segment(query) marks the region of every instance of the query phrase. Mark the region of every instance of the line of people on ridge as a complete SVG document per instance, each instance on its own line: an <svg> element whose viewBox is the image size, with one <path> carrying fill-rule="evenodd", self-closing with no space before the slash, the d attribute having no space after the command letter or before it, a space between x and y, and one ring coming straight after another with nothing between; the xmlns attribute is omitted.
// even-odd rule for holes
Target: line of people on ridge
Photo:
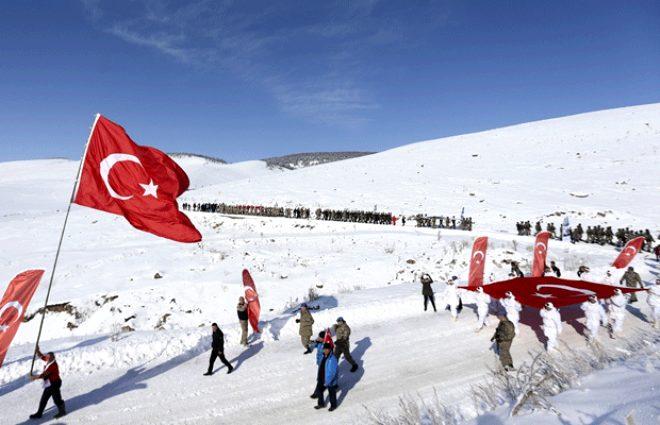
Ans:
<svg viewBox="0 0 660 425"><path fill-rule="evenodd" d="M399 221L403 227L410 220L415 220L417 227L440 228L464 230L471 231L474 223L472 218L462 216L457 219L455 216L429 216L425 214L419 214L408 217L401 215L397 216L391 213L360 210L338 210L317 208L314 213L308 208L303 207L287 208L274 206L270 207L258 205L230 205L222 203L186 203L182 203L182 209L186 211L255 216L292 218L297 219L313 219L327 221L334 221L388 225L396 225Z"/></svg>
<svg viewBox="0 0 660 425"><path fill-rule="evenodd" d="M649 229L641 230L633 230L628 227L624 228L618 228L615 233L610 225L605 227L600 225L588 226L585 231L581 223L570 230L570 243L584 242L602 245L607 244L622 247L629 241L640 236L645 238L645 242L642 249L648 252L654 251L660 260L660 244L653 248L653 244L656 240L651 233ZM552 238L562 240L564 234L563 229L563 223L560 227L560 231L558 234L555 224L551 222L546 223L546 228L544 229L541 221L537 221L533 227L530 221L521 221L516 223L517 234L520 236L528 236L535 235L544 230L549 232Z"/></svg>
<svg viewBox="0 0 660 425"><path fill-rule="evenodd" d="M476 306L477 322L476 332L481 331L487 324L487 317L492 310L500 321L490 342L495 342L495 350L505 370L514 369L510 349L514 338L519 332L520 311L524 308L516 299L512 292L506 292L505 297L499 300L498 304L493 303L490 296L480 286L472 295ZM586 337L588 342L596 342L601 325L607 328L610 336L613 340L622 331L626 313L626 305L637 301L635 293L623 294L620 288L616 288L612 297L605 300L598 300L594 295L580 305L586 320ZM556 351L558 339L563 330L560 311L549 301L539 312L546 341L547 352ZM463 307L461 295L463 290L458 288L456 275L447 280L441 296L442 304L449 311L453 321L457 321ZM651 323L655 329L660 329L660 277L648 289L647 302L651 309ZM430 302L434 312L437 312L435 295L432 286L433 280L427 272L420 275L424 311L427 311ZM638 275L631 266L621 280L631 287L632 283L628 284L626 279L638 283L640 287L644 288Z"/></svg>

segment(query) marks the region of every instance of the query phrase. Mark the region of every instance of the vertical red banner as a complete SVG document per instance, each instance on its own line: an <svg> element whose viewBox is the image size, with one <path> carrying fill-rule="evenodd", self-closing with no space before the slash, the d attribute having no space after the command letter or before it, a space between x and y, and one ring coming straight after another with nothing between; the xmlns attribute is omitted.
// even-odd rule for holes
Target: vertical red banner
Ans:
<svg viewBox="0 0 660 425"><path fill-rule="evenodd" d="M628 241L625 246L616 259L612 264L614 268L621 269L627 267L632 261L637 253L642 249L645 239L643 236L641 236Z"/></svg>
<svg viewBox="0 0 660 425"><path fill-rule="evenodd" d="M44 273L44 270L30 270L19 274L11 281L0 303L0 367L1 367L9 347L24 317L25 312L37 288Z"/></svg>
<svg viewBox="0 0 660 425"><path fill-rule="evenodd" d="M258 295L255 284L248 270L243 270L242 275L245 293L245 297L248 304L248 320L254 331L254 332L259 333L260 304Z"/></svg>
<svg viewBox="0 0 660 425"><path fill-rule="evenodd" d="M533 266L532 267L532 277L543 277L545 270L549 239L551 235L548 231L542 231L537 234L534 246Z"/></svg>
<svg viewBox="0 0 660 425"><path fill-rule="evenodd" d="M483 286L483 282L484 272L488 242L488 237L479 237L475 239L473 246L469 269L468 286L471 287Z"/></svg>

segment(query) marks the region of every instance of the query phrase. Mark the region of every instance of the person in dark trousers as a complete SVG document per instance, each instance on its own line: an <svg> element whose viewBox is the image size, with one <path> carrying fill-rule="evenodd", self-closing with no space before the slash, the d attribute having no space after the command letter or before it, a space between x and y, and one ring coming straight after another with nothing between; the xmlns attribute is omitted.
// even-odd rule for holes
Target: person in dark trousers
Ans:
<svg viewBox="0 0 660 425"><path fill-rule="evenodd" d="M203 375L208 376L213 375L213 368L216 358L220 358L221 362L226 366L228 370L227 373L229 374L233 371L233 367L226 358L224 354L224 335L216 323L213 323L211 327L212 327L212 348L209 363L208 371Z"/></svg>
<svg viewBox="0 0 660 425"><path fill-rule="evenodd" d="M318 396L318 402L314 409L321 409L325 407L324 391L327 387L329 397L330 405L329 411L334 411L337 407L337 395L336 397L338 382L338 363L336 358L332 352L332 346L328 343L323 344L323 356L319 364L317 375L317 386L315 392Z"/></svg>
<svg viewBox="0 0 660 425"><path fill-rule="evenodd" d="M30 380L42 379L44 382L44 390L39 404L38 411L34 414L30 415L30 419L37 419L41 418L49 399L52 397L54 404L58 407L58 412L55 416L56 419L66 415L65 404L61 395L61 391L62 382L59 373L59 368L53 352L50 352L44 355L37 345L36 350L37 356L41 358L46 364L42 373L38 375L30 375Z"/></svg>
<svg viewBox="0 0 660 425"><path fill-rule="evenodd" d="M515 336L515 328L512 322L508 320L506 316L501 313L498 317L499 321L500 321L491 340L496 342L496 346L500 361L503 367L507 371L514 370L510 349L513 340Z"/></svg>
<svg viewBox="0 0 660 425"><path fill-rule="evenodd" d="M552 271L556 276L558 278L562 277L561 276L561 272L557 265L556 265L555 261L551 261L550 263L550 267Z"/></svg>
<svg viewBox="0 0 660 425"><path fill-rule="evenodd" d="M351 366L350 372L357 372L358 366L352 357L350 351L350 339L351 329L343 318L344 317L339 317L336 324L333 327L336 337L334 353L338 361L340 359L342 354L343 354L346 360Z"/></svg>
<svg viewBox="0 0 660 425"><path fill-rule="evenodd" d="M323 359L324 355L324 350L326 331L321 331L318 335L317 339L314 341L316 352L316 363L318 367ZM320 397L318 392L319 388L317 381L317 385L313 393L309 398L316 399Z"/></svg>
<svg viewBox="0 0 660 425"><path fill-rule="evenodd" d="M438 312L437 311L435 303L434 294L433 290L431 286L433 281L428 273L422 274L420 279L422 286L422 293L424 300L424 311L427 311L428 303L430 301L432 305L434 312Z"/></svg>

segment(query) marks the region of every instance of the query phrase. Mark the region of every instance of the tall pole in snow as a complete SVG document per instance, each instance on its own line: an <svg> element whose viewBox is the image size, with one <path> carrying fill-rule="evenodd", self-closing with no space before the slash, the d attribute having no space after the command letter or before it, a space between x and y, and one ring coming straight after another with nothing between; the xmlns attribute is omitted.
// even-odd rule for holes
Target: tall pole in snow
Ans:
<svg viewBox="0 0 660 425"><path fill-rule="evenodd" d="M48 287L41 318L30 371L30 375L33 375L35 362L37 354L40 339L42 332L49 298L58 262L62 244L71 208L77 192L84 162L94 129L98 121L100 114L97 113L94 120L83 154L80 160L79 167L68 205L54 261L51 273Z"/></svg>

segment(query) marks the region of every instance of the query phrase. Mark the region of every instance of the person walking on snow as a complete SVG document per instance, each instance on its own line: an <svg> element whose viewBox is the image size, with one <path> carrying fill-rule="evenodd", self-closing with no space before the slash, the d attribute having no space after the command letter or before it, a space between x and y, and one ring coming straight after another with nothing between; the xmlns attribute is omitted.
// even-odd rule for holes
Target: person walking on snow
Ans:
<svg viewBox="0 0 660 425"><path fill-rule="evenodd" d="M522 306L515 298L515 297L511 291L507 291L505 294L505 298L503 298L500 302L502 306L506 312L506 317L513 323L515 330L516 335L520 334L519 333L519 315L522 310Z"/></svg>
<svg viewBox="0 0 660 425"><path fill-rule="evenodd" d="M460 299L457 286L455 285L455 281L456 277L452 277L451 279L447 281L447 285L443 296L444 300L450 311L451 315L453 321L456 321L458 317L458 314Z"/></svg>
<svg viewBox="0 0 660 425"><path fill-rule="evenodd" d="M424 300L424 311L427 311L428 303L430 301L432 305L434 312L437 312L433 290L431 286L433 281L428 273L423 273L420 278L420 281L422 285L422 293Z"/></svg>
<svg viewBox="0 0 660 425"><path fill-rule="evenodd" d="M227 373L229 374L233 372L233 367L226 358L224 354L224 335L216 323L211 324L212 332L212 346L208 369L204 376L211 376L213 373L213 369L216 358L220 358L221 362L226 366L228 370Z"/></svg>
<svg viewBox="0 0 660 425"><path fill-rule="evenodd" d="M320 365L324 355L324 350L323 350L325 342L326 332L325 330L319 333L318 336L314 342L316 351L316 361L317 367ZM319 398L318 389L319 391L318 384L310 398L315 399Z"/></svg>
<svg viewBox="0 0 660 425"><path fill-rule="evenodd" d="M562 324L560 314L551 302L548 302L543 309L540 310L540 314L543 323L542 328L547 339L546 346L546 350L550 352L554 351L556 348L558 336L562 333Z"/></svg>
<svg viewBox="0 0 660 425"><path fill-rule="evenodd" d="M329 396L330 406L329 411L334 411L337 407L337 397L336 397L338 382L338 362L335 356L333 355L331 346L328 342L323 345L323 355L318 366L317 377L317 386L314 394L318 394L318 402L314 409L321 409L325 407L324 391L327 388Z"/></svg>
<svg viewBox="0 0 660 425"><path fill-rule="evenodd" d="M61 395L61 391L62 381L60 377L58 364L57 364L54 353L50 352L44 355L37 345L36 350L37 356L43 360L46 364L42 373L38 375L28 375L31 381L39 379L43 380L44 389L40 400L37 412L31 415L29 419L37 419L41 418L49 400L52 396L54 404L58 407L58 413L53 417L58 418L66 416L65 404Z"/></svg>
<svg viewBox="0 0 660 425"><path fill-rule="evenodd" d="M338 362L343 354L346 360L351 366L350 372L357 372L358 366L352 357L350 351L350 339L351 330L350 328L342 317L338 317L337 322L333 327L336 336L334 353Z"/></svg>
<svg viewBox="0 0 660 425"><path fill-rule="evenodd" d="M246 346L248 345L248 312L247 310L248 306L243 295L239 299L237 306L237 313L241 329L241 345Z"/></svg>
<svg viewBox="0 0 660 425"><path fill-rule="evenodd" d="M314 320L306 304L302 304L300 310L300 318L296 319L296 323L300 324L299 330L299 334L301 338L301 342L303 346L306 350L303 354L308 354L312 352L311 342L310 340L313 334L313 328Z"/></svg>
<svg viewBox="0 0 660 425"><path fill-rule="evenodd" d="M477 333L487 325L487 318L489 310L489 307L491 300L490 296L483 291L483 287L478 287L475 294L476 304L477 308L478 322Z"/></svg>
<svg viewBox="0 0 660 425"><path fill-rule="evenodd" d="M635 272L633 267L628 267L627 271L623 275L619 282L621 284L625 281L626 286L630 288L643 288L642 280L639 273ZM630 294L630 304L637 302L637 298L634 292Z"/></svg>
<svg viewBox="0 0 660 425"><path fill-rule="evenodd" d="M491 340L496 343L496 350L503 368L507 371L513 370L514 368L510 350L515 334L514 324L503 315L498 315L499 323Z"/></svg>
<svg viewBox="0 0 660 425"><path fill-rule="evenodd" d="M652 319L652 323L655 329L660 329L660 278L655 280L655 285L650 286L647 297L647 302L651 309Z"/></svg>
<svg viewBox="0 0 660 425"><path fill-rule="evenodd" d="M597 340L598 331L601 325L605 325L607 322L607 316L603 306L599 303L597 297L594 295L590 295L587 301L586 301L581 304L581 308L585 314L587 333L587 341L592 342Z"/></svg>
<svg viewBox="0 0 660 425"><path fill-rule="evenodd" d="M626 306L628 301L626 297L618 287L615 291L615 295L609 299L609 307L610 329L610 337L613 338L620 333L623 327L623 323L625 318Z"/></svg>

